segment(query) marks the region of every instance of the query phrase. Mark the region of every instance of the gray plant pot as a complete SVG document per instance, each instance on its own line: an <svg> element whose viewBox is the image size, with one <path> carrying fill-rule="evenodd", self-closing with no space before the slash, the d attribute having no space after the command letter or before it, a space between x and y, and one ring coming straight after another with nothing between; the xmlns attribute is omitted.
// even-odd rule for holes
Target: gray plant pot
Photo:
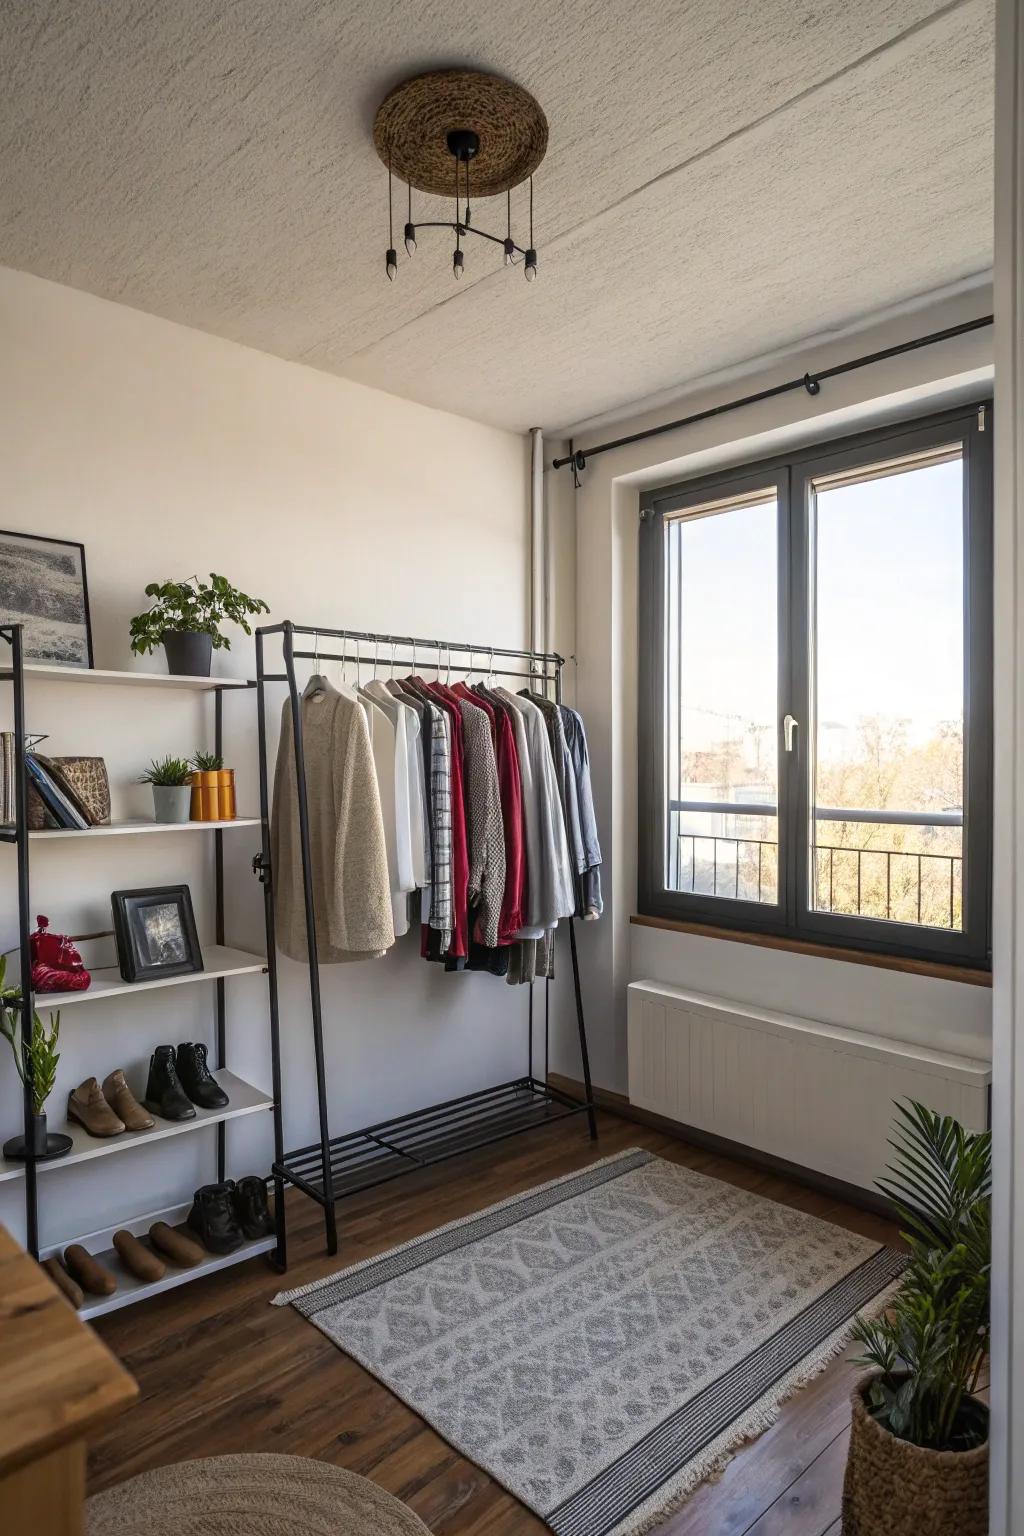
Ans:
<svg viewBox="0 0 1024 1536"><path fill-rule="evenodd" d="M211 675L213 636L203 632L183 632L165 631L161 636L170 675L206 677Z"/></svg>
<svg viewBox="0 0 1024 1536"><path fill-rule="evenodd" d="M177 786L153 785L155 820L159 823L184 823L190 821L190 812L192 791L190 785Z"/></svg>

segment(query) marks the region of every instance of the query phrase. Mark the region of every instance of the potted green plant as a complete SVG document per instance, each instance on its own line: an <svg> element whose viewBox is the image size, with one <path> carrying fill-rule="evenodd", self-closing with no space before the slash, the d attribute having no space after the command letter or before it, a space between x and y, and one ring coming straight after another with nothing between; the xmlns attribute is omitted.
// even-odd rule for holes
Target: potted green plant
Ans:
<svg viewBox="0 0 1024 1536"><path fill-rule="evenodd" d="M235 816L234 770L225 768L222 757L218 754L198 750L192 757L192 772L191 820L207 821L233 820Z"/></svg>
<svg viewBox="0 0 1024 1536"><path fill-rule="evenodd" d="M63 1134L48 1134L45 1103L54 1086L60 1054L57 1048L60 1028L60 1012L51 1013L49 1030L45 1027L38 1013L34 1012L30 1041L21 1041L18 1018L21 995L20 988L6 986L7 955L0 955L0 1032L10 1044L19 1076L24 1084L28 1076L31 1081L32 1101L31 1152L35 1158L52 1158L66 1154L72 1146L71 1138ZM16 1160L24 1160L28 1154L25 1134L20 1134L3 1144L3 1156Z"/></svg>
<svg viewBox="0 0 1024 1536"><path fill-rule="evenodd" d="M889 1176L877 1185L896 1207L911 1257L898 1294L887 1312L875 1320L858 1320L853 1335L865 1348L858 1362L872 1368L854 1389L852 1426L843 1497L843 1536L985 1536L988 1530L988 1409L975 1395L988 1352L991 1255L991 1134L968 1132L954 1120L914 1102L898 1106Z"/></svg>
<svg viewBox="0 0 1024 1536"><path fill-rule="evenodd" d="M152 761L149 768L140 776L139 782L151 784L153 792L155 820L159 823L181 823L189 821L192 790L191 780L192 770L189 761L169 756L162 759Z"/></svg>
<svg viewBox="0 0 1024 1536"><path fill-rule="evenodd" d="M131 649L135 654L146 654L163 645L169 672L177 675L210 676L213 649L230 648L230 640L219 630L224 621L240 625L247 635L252 633L249 618L270 610L263 600L250 597L233 586L221 575L211 572L208 584L195 576L183 581L152 582L145 587L145 595L155 600L149 609L133 618L130 623Z"/></svg>

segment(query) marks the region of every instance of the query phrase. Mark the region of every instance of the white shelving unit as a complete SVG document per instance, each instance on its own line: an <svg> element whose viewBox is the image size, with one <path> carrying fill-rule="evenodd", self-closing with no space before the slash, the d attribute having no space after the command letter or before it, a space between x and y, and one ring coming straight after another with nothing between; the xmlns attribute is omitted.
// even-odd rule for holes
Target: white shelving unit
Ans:
<svg viewBox="0 0 1024 1536"><path fill-rule="evenodd" d="M203 692L218 689L244 689L250 686L247 679L212 677L197 677L155 672L91 669L27 662L22 669L26 683L46 682L137 687L150 687ZM11 669L0 669L0 679L9 679L12 675Z"/></svg>
<svg viewBox="0 0 1024 1536"><path fill-rule="evenodd" d="M256 972L266 972L266 958L226 946L202 945L204 970L170 977L132 983L123 981L116 966L92 970L90 987L84 991L37 993L35 999L37 1011L60 1009L94 1001L104 1001L118 996L139 994L152 990L216 980Z"/></svg>
<svg viewBox="0 0 1024 1536"><path fill-rule="evenodd" d="M162 1221L177 1227L186 1220L190 1206L185 1204L149 1213L75 1239L99 1260L102 1265L113 1274L117 1282L117 1290L110 1296L87 1295L78 1315L91 1319L114 1311L273 1250L277 1242L273 1236L246 1241L232 1253L225 1255L207 1255L202 1264L192 1268L181 1268L166 1260L166 1272L159 1281L144 1282L125 1270L113 1245L115 1232L125 1230L142 1239L155 1222ZM60 1244L41 1249L40 1258L60 1256L67 1244Z"/></svg>
<svg viewBox="0 0 1024 1536"><path fill-rule="evenodd" d="M196 1107L195 1118L179 1122L168 1121L155 1116L153 1128L138 1132L126 1131L113 1137L93 1137L78 1122L50 1123L49 1130L71 1136L73 1147L64 1157L37 1164L39 1176L100 1157L130 1152L162 1140L183 1135L234 1119L272 1109L274 1100L266 1094L224 1068L212 1074L229 1097L229 1104L218 1111ZM0 1182L25 1177L24 1163L0 1158Z"/></svg>
<svg viewBox="0 0 1024 1536"><path fill-rule="evenodd" d="M51 828L29 831L30 839L45 842L71 838L89 840L112 836L150 834L173 834L225 830L246 827L257 827L261 824L258 817L237 817L229 820L207 821L190 821L179 823L164 823L146 819L132 819L84 829L68 828Z"/></svg>
<svg viewBox="0 0 1024 1536"><path fill-rule="evenodd" d="M33 1179L22 1162L0 1158L0 1183L24 1181L31 1247L37 1224L36 1207L42 1191L59 1171L215 1127L219 1177L223 1177L226 1125L229 1121L269 1111L275 1114L275 1142L280 1139L277 1048L270 1054L276 1091L268 1093L221 1066L214 1072L229 1098L223 1110L197 1110L194 1119L174 1123L156 1117L150 1130L107 1138L92 1137L77 1123L59 1124L64 1116L50 1103L49 1128L72 1137L72 1149L64 1157L35 1163ZM124 1270L111 1244L115 1232L124 1229L144 1238L154 1220L181 1223L192 1201L184 1205L140 1216L129 1215L115 1227L68 1238L41 1250L41 1258L61 1253L72 1241L82 1244L113 1272L119 1284L111 1297L87 1297L81 1315L95 1317L249 1258L276 1250L279 1265L283 1263L283 1228L280 1248L277 1234L245 1243L229 1256L208 1255L202 1264L186 1270L168 1262L165 1276L153 1285L141 1282ZM268 972L266 957L219 943L202 944L202 971L133 983L124 982L116 966L93 969L89 989L79 992L37 993L32 1001L40 1014L131 995L139 1000L155 990L204 982L215 982L218 1041L223 1049L225 1021L225 982L232 977ZM10 824L0 827L0 844L17 844L23 880L28 876L28 846L127 836L212 832L215 839L217 936L223 938L223 874L222 833L241 828L263 828L260 817L239 817L230 821L162 823L147 819L124 819L107 826L79 830L59 828L28 833L24 843L18 843L18 830ZM215 693L216 703L216 750L221 751L221 700L224 692L249 689L247 679L185 677L156 672L95 670L26 663L19 670L26 696L38 685L100 686ZM19 886L19 907L25 935L28 931L27 881ZM9 668L0 671L0 679L15 680L17 702L18 673ZM16 665L19 653L15 630L9 631ZM271 1030L277 1025L272 1011Z"/></svg>

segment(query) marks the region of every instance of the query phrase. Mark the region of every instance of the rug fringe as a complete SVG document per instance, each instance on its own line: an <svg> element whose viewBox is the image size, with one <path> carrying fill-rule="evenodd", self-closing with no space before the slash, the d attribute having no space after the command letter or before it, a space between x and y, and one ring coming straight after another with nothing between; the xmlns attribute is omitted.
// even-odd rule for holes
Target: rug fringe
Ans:
<svg viewBox="0 0 1024 1536"><path fill-rule="evenodd" d="M517 1194L435 1228L403 1243L375 1254L371 1257L302 1286L277 1293L269 1303L274 1306L284 1306L324 1288L369 1266L414 1247L424 1241L465 1226L495 1212L512 1207L524 1199L573 1180L592 1170L634 1157L647 1149L632 1146L616 1154L585 1164L582 1168L529 1188ZM654 1160L655 1154L647 1153L649 1159Z"/></svg>
<svg viewBox="0 0 1024 1536"><path fill-rule="evenodd" d="M693 1459L673 1478L664 1483L649 1500L610 1532L608 1536L646 1536L684 1506L700 1485L720 1477L731 1460L747 1444L755 1440L775 1423L783 1406L800 1390L821 1374L842 1353L849 1341L856 1318L876 1318L887 1308L903 1284L900 1279L891 1283L854 1316L848 1319L811 1354L805 1357L745 1414L735 1421L698 1457Z"/></svg>

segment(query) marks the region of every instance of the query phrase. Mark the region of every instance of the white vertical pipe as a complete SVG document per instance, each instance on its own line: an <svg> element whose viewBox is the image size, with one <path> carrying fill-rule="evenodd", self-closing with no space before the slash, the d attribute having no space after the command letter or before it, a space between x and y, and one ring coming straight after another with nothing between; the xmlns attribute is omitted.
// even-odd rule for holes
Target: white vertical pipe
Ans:
<svg viewBox="0 0 1024 1536"><path fill-rule="evenodd" d="M544 446L542 429L533 427L530 431L532 452L531 495L531 599L530 603L531 625L531 648L542 652L548 649L546 642L548 616L546 582L546 531L544 507L544 467L543 462Z"/></svg>
<svg viewBox="0 0 1024 1536"><path fill-rule="evenodd" d="M1024 0L998 0L996 16L995 375L994 447L995 453L994 717L995 730L993 916L993 1108L994 1227L992 1301L990 1531L995 1536L1024 1532L1024 355Z"/></svg>

